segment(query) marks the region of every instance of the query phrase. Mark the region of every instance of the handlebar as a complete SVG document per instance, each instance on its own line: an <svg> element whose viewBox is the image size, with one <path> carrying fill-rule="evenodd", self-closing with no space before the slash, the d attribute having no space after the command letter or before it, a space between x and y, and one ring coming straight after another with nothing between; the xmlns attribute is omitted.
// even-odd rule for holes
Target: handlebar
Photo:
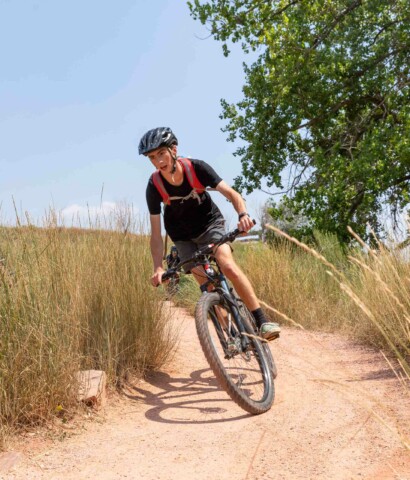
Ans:
<svg viewBox="0 0 410 480"><path fill-rule="evenodd" d="M168 269L163 275L162 273L162 281L166 280L174 276L178 271L178 269L176 268L170 268L172 269Z"/></svg>
<svg viewBox="0 0 410 480"><path fill-rule="evenodd" d="M213 253L214 247L217 247L225 243L235 241L236 237L245 232L241 231L237 228L232 231L226 234L217 242L213 244L210 244L203 248L196 251L192 257L178 264L177 266L167 270L162 276L162 282L172 277L181 270L182 266L193 261L198 260L199 257ZM256 221L253 219L253 225L256 225Z"/></svg>

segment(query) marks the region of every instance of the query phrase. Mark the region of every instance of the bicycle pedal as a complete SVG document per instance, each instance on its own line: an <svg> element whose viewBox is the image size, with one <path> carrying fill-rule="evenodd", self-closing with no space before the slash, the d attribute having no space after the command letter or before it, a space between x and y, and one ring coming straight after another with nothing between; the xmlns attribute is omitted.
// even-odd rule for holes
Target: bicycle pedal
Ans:
<svg viewBox="0 0 410 480"><path fill-rule="evenodd" d="M237 346L234 340L232 340L227 342L228 351L232 353L236 352L238 351Z"/></svg>
<svg viewBox="0 0 410 480"><path fill-rule="evenodd" d="M244 332L242 332L242 336L243 335L249 338L253 338L260 341L260 342L264 343L268 343L268 340L260 336L246 333Z"/></svg>

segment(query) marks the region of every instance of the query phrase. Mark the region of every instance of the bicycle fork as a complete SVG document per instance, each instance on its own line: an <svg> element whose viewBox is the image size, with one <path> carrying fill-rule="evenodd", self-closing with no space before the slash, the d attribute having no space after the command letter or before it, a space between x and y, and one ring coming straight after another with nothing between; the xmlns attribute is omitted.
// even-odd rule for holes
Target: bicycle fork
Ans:
<svg viewBox="0 0 410 480"><path fill-rule="evenodd" d="M240 334L240 345L236 345L243 351L246 351L249 346L250 342L247 336L242 334L245 332L245 327L242 320L236 300L232 296L229 286L225 278L221 275L220 283L221 287L220 292L225 301L230 307L227 311L228 311L228 333L236 340L235 336L233 334L232 323L234 322L238 329Z"/></svg>

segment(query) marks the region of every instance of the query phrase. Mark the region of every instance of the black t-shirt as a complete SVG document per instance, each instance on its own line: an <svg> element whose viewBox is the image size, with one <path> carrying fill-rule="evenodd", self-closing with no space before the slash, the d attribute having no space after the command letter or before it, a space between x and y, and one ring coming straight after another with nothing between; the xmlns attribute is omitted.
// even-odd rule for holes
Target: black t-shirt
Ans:
<svg viewBox="0 0 410 480"><path fill-rule="evenodd" d="M164 222L167 233L174 242L180 240L189 240L195 238L203 233L209 225L223 217L219 209L212 200L208 192L199 193L200 200L200 204L197 198L193 198L172 200L170 205L164 205ZM213 169L212 167L203 161L190 159L198 179L204 187L208 187L215 188L222 180ZM162 198L154 184L151 176L146 189L146 197L149 211L151 215L156 215L161 213L161 208ZM191 193L192 189L184 171L184 178L182 184L178 186L171 185L162 175L163 184L169 196L186 197Z"/></svg>

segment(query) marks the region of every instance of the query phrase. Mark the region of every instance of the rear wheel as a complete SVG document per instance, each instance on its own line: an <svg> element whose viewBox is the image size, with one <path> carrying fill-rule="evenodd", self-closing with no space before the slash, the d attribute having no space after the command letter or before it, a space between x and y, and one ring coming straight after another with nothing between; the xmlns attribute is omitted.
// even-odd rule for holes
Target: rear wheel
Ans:
<svg viewBox="0 0 410 480"><path fill-rule="evenodd" d="M270 364L266 354L266 350L258 339L254 337L255 332L249 320L245 315L242 319L247 335L242 335L237 328L231 309L218 292L203 293L196 307L195 316L198 335L204 353L216 377L232 399L245 410L253 415L263 413L271 408L274 398L274 384Z"/></svg>

